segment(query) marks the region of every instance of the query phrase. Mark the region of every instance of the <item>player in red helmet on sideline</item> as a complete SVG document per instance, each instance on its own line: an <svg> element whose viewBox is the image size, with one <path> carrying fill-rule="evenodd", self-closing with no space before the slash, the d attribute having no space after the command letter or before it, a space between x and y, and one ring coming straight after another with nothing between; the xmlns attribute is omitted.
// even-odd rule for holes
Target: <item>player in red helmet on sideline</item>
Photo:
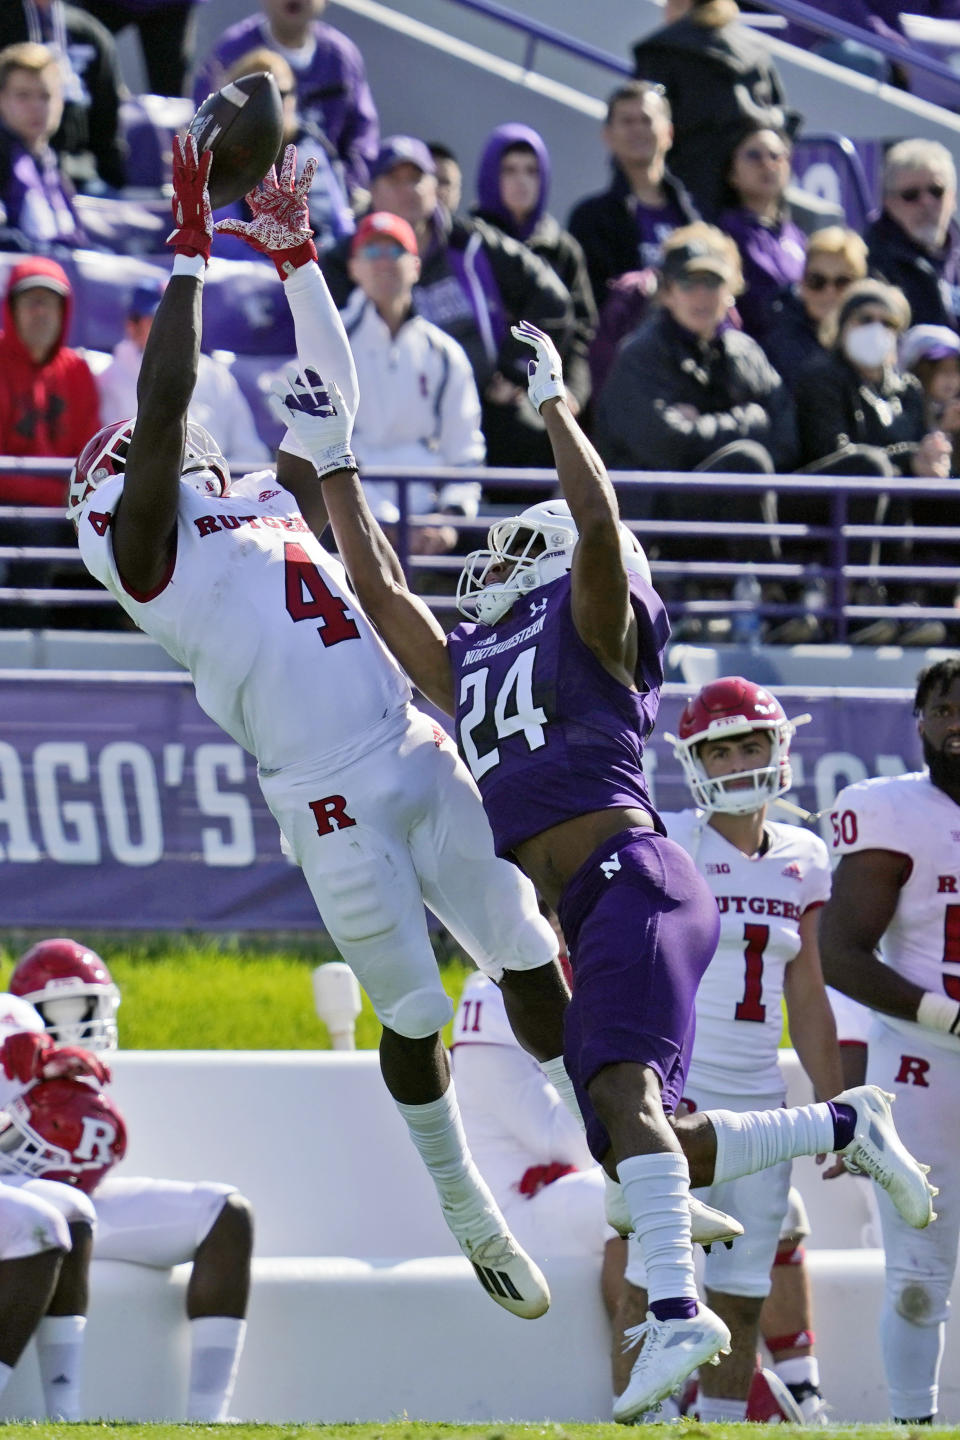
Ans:
<svg viewBox="0 0 960 1440"><path fill-rule="evenodd" d="M232 1185L214 1182L190 1182L110 1174L93 1194L97 1225L93 1256L161 1268L192 1262L186 1301L192 1356L186 1418L194 1420L222 1420L228 1411L244 1341L253 1238L253 1217L247 1201ZM101 957L75 940L63 937L40 941L21 955L10 979L11 992L36 1007L51 1037L102 1054L118 1048L117 1013L121 995Z"/></svg>

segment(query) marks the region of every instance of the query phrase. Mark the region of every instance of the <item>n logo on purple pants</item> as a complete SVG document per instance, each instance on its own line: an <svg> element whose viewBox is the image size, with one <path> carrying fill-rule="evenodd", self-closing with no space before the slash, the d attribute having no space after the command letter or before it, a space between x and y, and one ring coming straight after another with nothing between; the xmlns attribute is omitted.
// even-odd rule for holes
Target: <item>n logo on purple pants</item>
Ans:
<svg viewBox="0 0 960 1440"><path fill-rule="evenodd" d="M608 860L601 862L600 867L605 879L610 881L616 872L620 872L621 864L619 854L616 851Z"/></svg>

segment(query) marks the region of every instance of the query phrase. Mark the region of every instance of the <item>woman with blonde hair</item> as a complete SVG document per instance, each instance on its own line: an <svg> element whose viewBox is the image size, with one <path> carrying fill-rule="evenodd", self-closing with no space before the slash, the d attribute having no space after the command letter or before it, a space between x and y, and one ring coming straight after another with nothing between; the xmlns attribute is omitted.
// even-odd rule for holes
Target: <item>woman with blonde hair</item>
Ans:
<svg viewBox="0 0 960 1440"><path fill-rule="evenodd" d="M820 329L836 312L852 286L867 276L867 247L861 236L848 226L832 225L817 231L807 238L802 271L799 280L781 293L773 303L770 324L761 341L768 357L791 391L795 389L799 375L808 364L825 353Z"/></svg>

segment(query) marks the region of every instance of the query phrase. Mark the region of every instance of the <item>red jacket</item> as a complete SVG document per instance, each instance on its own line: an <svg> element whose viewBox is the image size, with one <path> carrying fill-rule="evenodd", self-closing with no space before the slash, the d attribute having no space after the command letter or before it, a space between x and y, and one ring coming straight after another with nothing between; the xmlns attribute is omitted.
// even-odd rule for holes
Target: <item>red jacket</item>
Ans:
<svg viewBox="0 0 960 1440"><path fill-rule="evenodd" d="M11 269L3 310L3 329L0 335L0 454L7 456L56 457L74 458L100 426L98 390L86 360L63 343L69 328L73 302L63 267L49 258L28 258ZM14 327L10 298L16 284L31 275L49 275L67 286L62 329L54 351L45 362L37 363L30 358ZM0 504L64 505L66 496L66 478L0 473Z"/></svg>

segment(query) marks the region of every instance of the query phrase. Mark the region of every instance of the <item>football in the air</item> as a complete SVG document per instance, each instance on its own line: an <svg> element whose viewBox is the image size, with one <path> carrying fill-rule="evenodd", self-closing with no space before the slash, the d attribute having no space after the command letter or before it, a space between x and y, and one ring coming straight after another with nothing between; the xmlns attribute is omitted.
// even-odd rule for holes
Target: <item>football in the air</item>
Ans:
<svg viewBox="0 0 960 1440"><path fill-rule="evenodd" d="M214 210L235 202L255 187L275 162L282 142L283 104L275 78L268 71L242 76L208 96L193 117L187 132L195 137L198 153L208 149L213 152L209 181L210 204Z"/></svg>

